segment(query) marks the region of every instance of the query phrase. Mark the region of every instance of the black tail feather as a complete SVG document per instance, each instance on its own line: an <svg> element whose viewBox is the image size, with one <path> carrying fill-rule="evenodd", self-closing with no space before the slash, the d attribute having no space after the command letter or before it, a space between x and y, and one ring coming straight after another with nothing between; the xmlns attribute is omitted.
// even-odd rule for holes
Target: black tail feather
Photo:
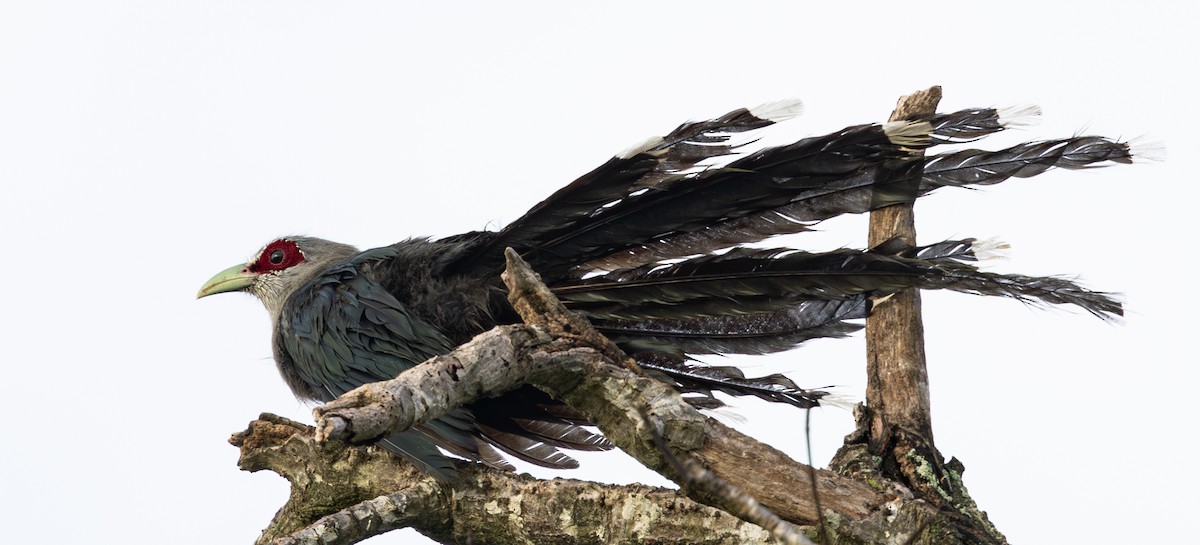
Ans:
<svg viewBox="0 0 1200 545"><path fill-rule="evenodd" d="M1121 304L1105 293L1089 291L1065 279L986 273L950 258L919 259L846 249L823 253L810 253L784 249L765 250L738 248L721 255L692 258L669 266L626 269L553 289L557 296L572 307L598 320L640 320L732 315L779 311L810 299L843 300L866 294L883 295L907 288L945 289L981 295L1007 296L1028 302L1077 305L1102 318L1121 314ZM963 254L960 242L944 248L926 247L925 252Z"/></svg>
<svg viewBox="0 0 1200 545"><path fill-rule="evenodd" d="M579 466L578 461L558 450L555 446L540 440L540 437L532 437L528 434L501 430L479 423L478 428L481 433L499 449L521 460L537 465L554 469L573 469Z"/></svg>
<svg viewBox="0 0 1200 545"><path fill-rule="evenodd" d="M788 350L810 339L843 337L861 329L862 325L850 321L865 318L869 312L870 302L866 296L857 296L842 301L810 300L779 311L738 315L634 321L608 321L596 323L596 328L630 353L646 351L678 354L765 354Z"/></svg>
<svg viewBox="0 0 1200 545"><path fill-rule="evenodd" d="M856 126L783 146L761 149L718 167L698 168L704 161L734 153L741 144L731 144L730 135L769 126L776 119L760 110L740 109L711 120L683 124L664 137L653 139L616 157L562 189L465 255L455 258L457 270L477 270L469 266L483 259L498 267L502 247L514 247L551 283L588 271L628 268L687 256L714 252L778 235L805 231L820 220L908 201L943 186L988 185L1014 176L1029 177L1053 167L1082 168L1108 161L1130 162L1129 146L1099 137L1081 137L1025 144L997 152L967 150L921 158L910 153L931 145L972 141L1007 128L1013 121L1002 111L989 107L940 114L918 121ZM1016 111L1017 116L1037 114L1036 107Z"/></svg>
<svg viewBox="0 0 1200 545"><path fill-rule="evenodd" d="M544 275L554 279L574 266L659 240L668 235L705 230L716 223L783 206L815 187L820 187L864 169L870 169L881 180L886 180L906 164L916 164L911 148L929 145L929 122L903 122L899 124L858 126L820 137L804 139L792 145L765 149L734 161L727 166L663 178L655 187L621 195L611 195L583 217L559 217L555 228L542 232L543 240L521 252ZM701 253L713 249L711 242L698 238L689 253ZM720 235L741 243L746 235L737 235L733 229L724 229ZM743 225L737 228L764 231L768 225ZM777 216L763 222L778 227Z"/></svg>
<svg viewBox="0 0 1200 545"><path fill-rule="evenodd" d="M696 209L687 199L671 200L681 207L674 212L673 231L661 231L648 237L631 228L620 232L622 244L612 244L607 254L584 262L576 268L581 271L627 268L685 256L706 253L766 239L773 236L809 231L816 222L845 214L861 213L885 206L907 202L945 186L992 185L1013 177L1030 177L1055 167L1078 169L1113 163L1131 163L1132 155L1127 144L1093 136L1024 144L996 152L969 149L947 154L929 156L916 163L882 163L829 179L764 177L760 173L718 169L704 175L731 185L743 185L745 190L760 190L758 195L786 188L789 201L779 204L763 198L746 202L725 202L731 212L715 219L709 212L698 212L700 227L681 218ZM722 198L714 194L699 194L717 202Z"/></svg>
<svg viewBox="0 0 1200 545"><path fill-rule="evenodd" d="M1012 119L1005 119L1005 113L994 108L973 108L946 114L937 114L929 119L932 127L932 136L936 144L960 143L973 141L1006 129L1012 123ZM1019 115L1031 116L1040 114L1038 108L1028 108L1015 113Z"/></svg>
<svg viewBox="0 0 1200 545"><path fill-rule="evenodd" d="M655 354L639 354L634 357L643 369L667 379L666 382L674 383L679 390L686 393L701 393L709 399L701 404L705 408L715 408L724 404L712 397L712 392L717 391L736 396L753 396L769 401L786 403L802 408L811 408L821 405L820 400L829 395L826 391L801 389L792 380L781 374L774 374L762 377L746 378L740 369L733 367L691 364L680 358L663 357Z"/></svg>
<svg viewBox="0 0 1200 545"><path fill-rule="evenodd" d="M995 152L973 149L926 157L921 187L923 194L942 186L987 185L999 183L1011 177L1031 177L1053 168L1079 169L1092 167L1105 162L1122 163L1132 163L1133 155L1128 144L1094 136L1086 136L1073 138L1026 143Z"/></svg>
<svg viewBox="0 0 1200 545"><path fill-rule="evenodd" d="M613 202L627 198L632 194L656 186L661 182L693 167L705 160L730 154L740 146L728 143L732 135L765 127L798 113L799 103L795 101L784 101L753 109L741 108L711 120L684 123L663 137L655 138L622 153L558 191L507 226L491 241L474 249L474 256L479 259L495 258L505 246L524 249L542 248L550 240L560 234L563 226L583 221L598 214ZM527 255L527 259L536 264L537 256ZM460 266L466 269L470 262L465 259Z"/></svg>

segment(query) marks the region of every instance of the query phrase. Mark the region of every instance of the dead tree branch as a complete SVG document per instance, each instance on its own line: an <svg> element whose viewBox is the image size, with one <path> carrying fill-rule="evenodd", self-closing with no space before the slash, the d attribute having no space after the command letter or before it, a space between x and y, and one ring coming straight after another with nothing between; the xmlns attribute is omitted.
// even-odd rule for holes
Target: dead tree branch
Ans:
<svg viewBox="0 0 1200 545"><path fill-rule="evenodd" d="M272 415L263 415L246 430L235 435L230 441L242 451L238 466L247 471L271 470L284 476L292 483L291 497L256 543L261 544L348 544L398 528L410 527L442 543L638 543L735 545L772 543L768 532L718 510L689 501L675 491L639 485L618 486L563 479L548 481L464 464L453 483L443 483L420 473L412 466L380 448L315 441L313 428Z"/></svg>
<svg viewBox="0 0 1200 545"><path fill-rule="evenodd" d="M855 413L859 428L847 438L846 444L830 465L845 474L866 478L880 476L902 483L918 497L940 508L970 539L983 543L1006 543L1005 538L976 506L961 482L962 464L955 460L946 463L934 444L919 290L909 289L897 293L873 310L867 321L867 377L866 406ZM889 241L911 248L916 245L915 218L912 201L871 211L868 246L874 247ZM889 121L916 120L934 115L942 94L939 85L900 98ZM913 187L911 197L915 200L917 187ZM921 179L919 172L910 178Z"/></svg>
<svg viewBox="0 0 1200 545"><path fill-rule="evenodd" d="M868 378L866 404L871 410L870 446L873 453L882 454L890 443L892 426L907 428L932 443L928 378L924 348L923 324L919 289L907 289L893 295L887 302L872 310L866 325ZM915 219L912 202L876 209L870 213L868 247L875 247L887 241L898 238L909 249L916 245ZM935 86L900 99L889 121L906 121L932 116L941 98L941 87ZM917 198L917 188L914 184L910 197ZM921 180L916 174L912 179Z"/></svg>

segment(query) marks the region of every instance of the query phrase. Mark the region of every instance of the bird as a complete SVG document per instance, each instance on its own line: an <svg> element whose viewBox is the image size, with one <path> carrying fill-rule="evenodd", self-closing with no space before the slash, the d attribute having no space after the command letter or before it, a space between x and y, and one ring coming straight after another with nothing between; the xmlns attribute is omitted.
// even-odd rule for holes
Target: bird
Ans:
<svg viewBox="0 0 1200 545"><path fill-rule="evenodd" d="M1067 279L984 272L973 265L996 245L970 238L915 247L892 240L871 248L817 252L760 246L774 236L807 232L824 219L911 201L943 187L983 186L1036 175L1053 168L1078 169L1133 161L1137 152L1127 143L1096 135L1024 143L994 151L970 148L929 155L936 145L969 143L1018 125L1041 113L1035 108L972 108L902 121L861 124L779 146L753 148L755 131L801 114L801 102L789 100L734 110L713 119L687 122L625 150L548 197L512 223L496 231L474 231L438 239L419 237L368 250L308 236L283 236L266 244L247 261L216 274L199 290L198 297L241 291L259 298L271 317L273 357L286 384L298 398L323 404L365 383L390 379L498 325L519 322L500 281L506 247L518 251L567 307L587 318L649 374L676 387L697 408L721 407L715 392L760 398L805 408L821 405L828 391L802 388L783 374L747 378L737 366L709 366L695 359L706 354L762 354L786 351L814 338L844 337L862 328L861 320L892 293L909 288L952 290L971 294L1004 296L1035 305L1071 304L1109 321L1122 315L1121 303L1112 294L1088 290ZM562 450L606 450L613 444L588 428L586 417L529 385L495 398L482 400L414 428L382 438L378 444L439 479L451 479L464 460L503 470L514 469L505 455L545 467L572 468L579 464Z"/></svg>

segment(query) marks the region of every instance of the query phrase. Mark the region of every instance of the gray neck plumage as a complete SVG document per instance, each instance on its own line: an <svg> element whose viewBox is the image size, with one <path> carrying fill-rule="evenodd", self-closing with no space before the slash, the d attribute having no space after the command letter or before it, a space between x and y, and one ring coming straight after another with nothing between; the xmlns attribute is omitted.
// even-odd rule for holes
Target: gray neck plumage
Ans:
<svg viewBox="0 0 1200 545"><path fill-rule="evenodd" d="M287 237L297 244L306 259L302 263L275 274L262 275L250 291L264 303L273 323L277 323L288 298L299 289L307 285L321 275L327 273L334 265L347 261L359 252L352 246L316 238L304 237Z"/></svg>

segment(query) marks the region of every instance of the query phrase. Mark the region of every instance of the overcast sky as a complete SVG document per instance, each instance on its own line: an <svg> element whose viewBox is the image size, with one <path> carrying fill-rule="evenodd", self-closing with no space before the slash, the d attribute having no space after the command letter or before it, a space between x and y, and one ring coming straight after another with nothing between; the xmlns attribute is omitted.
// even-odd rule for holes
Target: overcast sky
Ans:
<svg viewBox="0 0 1200 545"><path fill-rule="evenodd" d="M925 313L936 440L943 453L963 460L970 493L1012 543L1180 542L1194 537L1191 521L1198 508L1192 390L1198 377L1193 313L1195 184L1196 8L1180 1L1161 8L1125 2L1006 3L992 10L969 3L920 3L916 16L903 7L830 8L806 3L597 3L591 8L550 4L353 2L142 1L0 3L0 279L6 288L0 333L7 412L0 448L0 519L5 543L250 543L287 498L287 484L277 475L241 473L226 438L265 410L307 421L310 410L293 399L270 361L267 313L248 295L193 299L202 282L282 234L309 234L370 248L408 237L499 227L612 154L682 122L782 98L803 98L806 114L770 132L780 141L886 118L898 96L936 83L944 86L943 110L1033 103L1045 109L1041 124L983 142L984 147L1084 133L1167 142L1168 161L1079 172L1059 171L978 191L942 190L916 209L921 242L968 236L1000 238L1012 244L1011 256L993 271L1077 275L1091 288L1123 293L1129 317L1115 326L1074 310L1037 310L1012 301L927 293ZM862 336L818 342L773 359L725 358L758 373L785 371L803 386L842 385L859 396L865 383ZM803 460L802 411L747 401L739 404L749 432ZM577 473L538 472L598 480L664 482L616 452L587 456ZM785 242L808 250L862 245L867 236L858 216ZM849 414L826 408L814 415L814 451L822 466L853 426ZM372 543L419 542L411 532Z"/></svg>

